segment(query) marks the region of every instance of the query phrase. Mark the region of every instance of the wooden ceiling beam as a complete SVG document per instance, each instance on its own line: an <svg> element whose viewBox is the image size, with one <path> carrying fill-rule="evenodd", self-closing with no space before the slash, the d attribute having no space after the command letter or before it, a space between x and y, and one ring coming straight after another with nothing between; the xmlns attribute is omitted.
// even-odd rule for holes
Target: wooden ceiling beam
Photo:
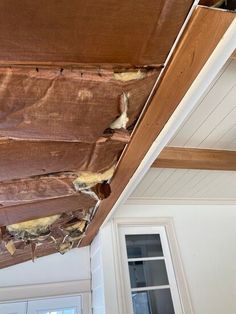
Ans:
<svg viewBox="0 0 236 314"><path fill-rule="evenodd" d="M219 150L207 149L189 148L177 147L166 147L160 154L156 160L151 167L164 168L191 169L215 170L236 171L236 151Z"/></svg>
<svg viewBox="0 0 236 314"><path fill-rule="evenodd" d="M232 58L236 60L236 50L235 50L231 57Z"/></svg>
<svg viewBox="0 0 236 314"><path fill-rule="evenodd" d="M92 242L100 227L120 196L126 186L150 148L154 141L160 133L186 93L209 58L235 17L235 14L227 11L211 9L203 7L198 7L191 18L181 39L179 44L176 49L171 60L166 68L157 88L140 122L132 136L131 141L123 154L111 183L112 192L109 198L101 202L95 216L89 226L86 232L86 236L81 243L82 246L88 245Z"/></svg>

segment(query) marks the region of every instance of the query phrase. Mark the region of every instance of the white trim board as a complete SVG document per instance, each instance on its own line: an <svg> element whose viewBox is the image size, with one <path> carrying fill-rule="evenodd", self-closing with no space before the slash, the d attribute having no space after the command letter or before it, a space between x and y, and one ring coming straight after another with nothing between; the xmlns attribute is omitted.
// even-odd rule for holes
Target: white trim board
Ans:
<svg viewBox="0 0 236 314"><path fill-rule="evenodd" d="M90 293L90 280L79 280L75 281L71 281L52 283L18 286L6 287L0 288L0 302L18 301L27 299L44 298L65 295L83 294Z"/></svg>
<svg viewBox="0 0 236 314"><path fill-rule="evenodd" d="M185 95L177 108L159 135L154 142L127 185L121 194L119 198L106 218L102 226L107 223L114 213L118 206L122 205L125 202L135 189L165 146L166 146L176 132L198 104L200 99L201 99L209 87L230 57L236 48L236 18L230 26L215 49L203 68Z"/></svg>
<svg viewBox="0 0 236 314"><path fill-rule="evenodd" d="M141 197L131 197L126 200L124 204L135 205L236 205L236 198L234 199L198 199L190 198L192 199L184 198L179 198L167 199L161 198Z"/></svg>

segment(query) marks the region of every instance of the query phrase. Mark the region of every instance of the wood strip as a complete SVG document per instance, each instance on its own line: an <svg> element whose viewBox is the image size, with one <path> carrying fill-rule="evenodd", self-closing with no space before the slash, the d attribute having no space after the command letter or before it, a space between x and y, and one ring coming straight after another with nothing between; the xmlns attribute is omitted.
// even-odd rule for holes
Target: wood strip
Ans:
<svg viewBox="0 0 236 314"><path fill-rule="evenodd" d="M67 213L79 210L87 212L90 209L95 207L97 201L87 194L79 193L79 194L63 197L55 199L50 199L42 201L28 203L19 205L7 206L0 206L0 226L4 226L29 220L45 217L57 214Z"/></svg>
<svg viewBox="0 0 236 314"><path fill-rule="evenodd" d="M102 202L98 210L96 215L88 228L86 236L81 245L88 245L93 240L101 225L121 194L151 146L153 142L158 136L197 76L232 22L235 17L235 13L201 7L198 6L189 22L171 61L168 66L151 102L138 126L133 134L132 139L121 159L114 177L111 183L112 193L110 197Z"/></svg>
<svg viewBox="0 0 236 314"><path fill-rule="evenodd" d="M166 147L160 154L156 160L151 167L166 168L191 169L217 170L234 171L236 170L236 151L217 150L207 149L188 148L176 147Z"/></svg>

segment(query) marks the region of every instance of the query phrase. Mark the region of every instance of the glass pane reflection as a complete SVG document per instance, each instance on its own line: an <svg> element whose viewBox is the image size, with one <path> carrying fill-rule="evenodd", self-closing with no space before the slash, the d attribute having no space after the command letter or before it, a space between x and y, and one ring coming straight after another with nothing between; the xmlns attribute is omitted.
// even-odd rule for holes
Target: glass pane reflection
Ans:
<svg viewBox="0 0 236 314"><path fill-rule="evenodd" d="M133 306L134 314L175 314L172 300L171 296L170 289L159 289L161 290L156 290L137 292L133 292L132 295Z"/></svg>
<svg viewBox="0 0 236 314"><path fill-rule="evenodd" d="M160 235L158 234L145 234L141 235L127 235L125 236L126 240L127 252L128 258L134 258L153 257L158 257L163 256L163 253L161 244Z"/></svg>
<svg viewBox="0 0 236 314"><path fill-rule="evenodd" d="M37 314L76 314L76 309L74 308L67 308L67 309L51 310L43 310L37 311Z"/></svg>
<svg viewBox="0 0 236 314"><path fill-rule="evenodd" d="M143 261L129 262L129 269L131 285L132 288L148 287L153 286L169 285L168 278L166 268L164 260L152 260L150 261Z"/></svg>

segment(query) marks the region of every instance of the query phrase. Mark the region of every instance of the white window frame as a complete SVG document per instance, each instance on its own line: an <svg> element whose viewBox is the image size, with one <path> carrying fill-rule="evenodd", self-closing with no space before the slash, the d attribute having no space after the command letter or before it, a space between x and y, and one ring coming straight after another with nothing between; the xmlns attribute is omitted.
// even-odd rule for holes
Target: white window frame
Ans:
<svg viewBox="0 0 236 314"><path fill-rule="evenodd" d="M116 252L115 261L115 267L117 275L116 281L119 300L119 306L121 310L120 313L133 314L133 308L132 303L130 281L126 246L123 230L129 230L128 234L137 233L136 230L142 230L141 233L144 234L156 233L152 231L158 230L162 233L161 237L164 254L171 265L167 271L170 284L172 287L171 291L173 303L175 308L175 314L192 314L194 313L188 287L181 259L179 248L174 229L173 219L168 217L166 218L133 218L118 218L114 220L112 226L114 238L113 239L113 246Z"/></svg>

